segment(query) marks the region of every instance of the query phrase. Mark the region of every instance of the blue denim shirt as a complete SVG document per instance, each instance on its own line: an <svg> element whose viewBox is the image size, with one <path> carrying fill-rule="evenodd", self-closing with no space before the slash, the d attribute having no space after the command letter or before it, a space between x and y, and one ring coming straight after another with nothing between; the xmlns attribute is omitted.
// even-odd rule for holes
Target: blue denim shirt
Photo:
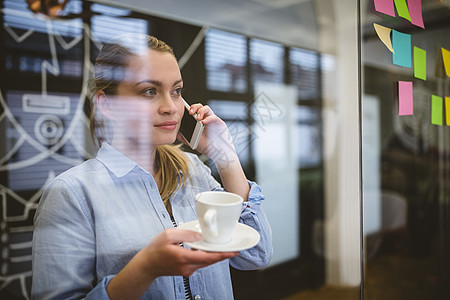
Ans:
<svg viewBox="0 0 450 300"><path fill-rule="evenodd" d="M105 142L96 157L59 175L45 189L35 216L35 226L33 240L33 266L32 299L109 299L106 292L107 283L143 248L158 234L174 225L160 197L156 183L151 174L147 172ZM243 205L240 221L256 229L262 235L258 245L251 249L243 251L238 256L198 270L189 278L191 290L194 296L198 295L203 299L232 299L233 295L229 269L229 265L242 270L258 269L267 265L272 256L272 240L271 231L265 215L261 209L260 203L264 198L258 185L250 181L249 199ZM196 219L194 196L198 192L223 189L211 175L210 170L195 155L186 154L190 161L190 181L173 195L172 202L173 216L176 222L188 222ZM164 276L156 279L149 287L141 299L185 299L183 278L179 276Z"/></svg>

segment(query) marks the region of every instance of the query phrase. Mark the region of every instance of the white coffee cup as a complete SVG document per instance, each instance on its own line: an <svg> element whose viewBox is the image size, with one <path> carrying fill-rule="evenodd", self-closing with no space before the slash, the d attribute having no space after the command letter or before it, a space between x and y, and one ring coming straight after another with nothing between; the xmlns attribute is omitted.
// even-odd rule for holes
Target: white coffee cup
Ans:
<svg viewBox="0 0 450 300"><path fill-rule="evenodd" d="M237 194L219 191L210 191L199 193L195 196L196 202L196 210L204 241L215 244L223 244L228 243L231 239L233 231L237 223L242 210L243 198Z"/></svg>

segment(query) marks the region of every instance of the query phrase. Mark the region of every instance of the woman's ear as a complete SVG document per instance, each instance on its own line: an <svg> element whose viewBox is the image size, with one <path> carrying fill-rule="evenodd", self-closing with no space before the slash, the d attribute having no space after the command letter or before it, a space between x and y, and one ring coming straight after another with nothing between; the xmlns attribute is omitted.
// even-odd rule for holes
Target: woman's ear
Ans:
<svg viewBox="0 0 450 300"><path fill-rule="evenodd" d="M96 106L101 113L106 117L110 119L112 119L113 113L111 109L111 102L110 104L111 99L108 98L104 92L105 91L98 91L95 96Z"/></svg>

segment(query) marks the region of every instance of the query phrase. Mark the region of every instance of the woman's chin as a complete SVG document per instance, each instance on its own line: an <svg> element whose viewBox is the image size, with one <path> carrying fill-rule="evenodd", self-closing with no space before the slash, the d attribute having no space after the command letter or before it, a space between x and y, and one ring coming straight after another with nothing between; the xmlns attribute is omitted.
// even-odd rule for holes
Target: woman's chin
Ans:
<svg viewBox="0 0 450 300"><path fill-rule="evenodd" d="M154 145L159 146L166 145L170 145L174 144L177 140L176 136L169 138L158 139L158 141L155 141Z"/></svg>

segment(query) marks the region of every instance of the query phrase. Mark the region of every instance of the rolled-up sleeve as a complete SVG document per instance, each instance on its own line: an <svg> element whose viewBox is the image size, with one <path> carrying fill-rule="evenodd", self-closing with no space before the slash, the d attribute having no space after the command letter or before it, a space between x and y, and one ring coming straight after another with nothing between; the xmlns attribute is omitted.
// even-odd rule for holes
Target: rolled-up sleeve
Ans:
<svg viewBox="0 0 450 300"><path fill-rule="evenodd" d="M272 238L272 233L270 225L262 208L261 204L265 197L262 192L260 187L256 182L248 181L250 189L247 202L243 202L242 210L239 222L249 226L256 230L260 235L260 241L256 246L248 250L242 251L240 255L230 260L230 263L234 268L242 270L253 270L262 268L268 265L273 255ZM203 185L208 187L208 190L224 191L223 187L219 184L211 174L211 170L206 166L194 155L190 155L191 159L195 166L199 177L203 179L205 183ZM202 185L200 182L198 185Z"/></svg>
<svg viewBox="0 0 450 300"><path fill-rule="evenodd" d="M250 270L259 269L268 265L273 255L272 236L272 232L264 211L262 210L261 203L265 198L259 186L255 182L249 181L250 189L248 198L248 202L244 202L242 211L239 222L249 226L256 230L260 235L260 241L256 246L248 250L242 251L240 255L230 260L230 263L234 268L242 270Z"/></svg>
<svg viewBox="0 0 450 300"><path fill-rule="evenodd" d="M83 196L72 189L63 180L54 180L48 187L44 193L35 216L32 255L33 266L32 293L32 299L109 299L106 292L106 286L112 277L105 277L98 283L95 275L96 259L95 234L93 228L93 220L89 210L83 200Z"/></svg>

